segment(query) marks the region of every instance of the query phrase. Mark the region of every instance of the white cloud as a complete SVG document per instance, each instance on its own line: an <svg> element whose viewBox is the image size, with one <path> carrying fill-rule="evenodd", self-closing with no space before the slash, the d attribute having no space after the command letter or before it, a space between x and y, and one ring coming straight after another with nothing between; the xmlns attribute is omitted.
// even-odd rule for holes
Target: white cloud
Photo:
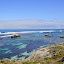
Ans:
<svg viewBox="0 0 64 64"><path fill-rule="evenodd" d="M58 22L46 21L33 20L24 20L20 21L2 21L4 22L0 21L0 29L53 29L51 28L56 29L60 29L64 28L64 22Z"/></svg>

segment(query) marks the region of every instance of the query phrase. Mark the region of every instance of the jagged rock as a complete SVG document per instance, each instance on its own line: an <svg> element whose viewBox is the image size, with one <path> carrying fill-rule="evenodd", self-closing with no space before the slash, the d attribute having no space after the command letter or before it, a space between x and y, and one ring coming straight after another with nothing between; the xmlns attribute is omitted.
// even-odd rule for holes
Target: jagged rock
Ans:
<svg viewBox="0 0 64 64"><path fill-rule="evenodd" d="M64 38L64 36L60 36L60 38Z"/></svg>
<svg viewBox="0 0 64 64"><path fill-rule="evenodd" d="M21 36L17 34L12 36L10 37L12 38L21 37Z"/></svg>

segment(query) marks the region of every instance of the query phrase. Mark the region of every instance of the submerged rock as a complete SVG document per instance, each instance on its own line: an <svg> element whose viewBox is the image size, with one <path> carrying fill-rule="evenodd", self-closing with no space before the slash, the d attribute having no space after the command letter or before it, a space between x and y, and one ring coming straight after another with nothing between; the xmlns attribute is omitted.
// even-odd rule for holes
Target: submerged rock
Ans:
<svg viewBox="0 0 64 64"><path fill-rule="evenodd" d="M17 34L12 36L10 37L12 38L21 37L21 36Z"/></svg>
<svg viewBox="0 0 64 64"><path fill-rule="evenodd" d="M60 38L64 38L64 36L60 36Z"/></svg>

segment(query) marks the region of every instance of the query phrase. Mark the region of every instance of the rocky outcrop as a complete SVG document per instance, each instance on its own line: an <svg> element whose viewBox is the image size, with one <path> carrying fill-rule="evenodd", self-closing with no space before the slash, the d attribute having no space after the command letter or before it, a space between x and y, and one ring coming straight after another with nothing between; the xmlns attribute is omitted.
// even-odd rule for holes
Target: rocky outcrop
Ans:
<svg viewBox="0 0 64 64"><path fill-rule="evenodd" d="M45 36L51 37L51 35L45 34Z"/></svg>
<svg viewBox="0 0 64 64"><path fill-rule="evenodd" d="M26 59L25 60L19 59L20 60L9 59L5 58L5 59L0 60L0 64L64 64L64 42L63 44L57 45L53 45L49 47L45 48L43 48L37 51Z"/></svg>
<svg viewBox="0 0 64 64"><path fill-rule="evenodd" d="M30 60L35 59L33 60L40 58L40 57L43 58L49 54L48 50L49 52L49 49L48 48L44 48L42 49L41 49L36 52L30 56L26 59L27 61Z"/></svg>
<svg viewBox="0 0 64 64"><path fill-rule="evenodd" d="M64 38L64 36L60 36L60 38Z"/></svg>
<svg viewBox="0 0 64 64"><path fill-rule="evenodd" d="M64 42L63 44L57 45L53 45L49 47L45 48L43 48L39 50L27 58L26 61L39 61L40 63L41 64L48 64L49 61L49 64L51 64L52 61L52 64L60 64L60 62L63 64L64 60Z"/></svg>
<svg viewBox="0 0 64 64"><path fill-rule="evenodd" d="M45 36L48 36L48 34L45 34Z"/></svg>
<svg viewBox="0 0 64 64"><path fill-rule="evenodd" d="M21 36L17 34L12 36L10 37L12 38L21 37Z"/></svg>
<svg viewBox="0 0 64 64"><path fill-rule="evenodd" d="M64 57L63 57L57 62L64 62Z"/></svg>

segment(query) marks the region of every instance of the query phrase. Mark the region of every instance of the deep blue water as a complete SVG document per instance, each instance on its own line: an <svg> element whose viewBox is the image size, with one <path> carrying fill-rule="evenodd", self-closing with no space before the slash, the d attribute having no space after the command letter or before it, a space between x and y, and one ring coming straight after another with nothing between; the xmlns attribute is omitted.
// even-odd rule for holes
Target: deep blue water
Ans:
<svg viewBox="0 0 64 64"><path fill-rule="evenodd" d="M20 34L21 36L22 37L14 38L13 39L9 37L3 38L2 39L1 41L0 39L0 59L7 58L19 59L20 58L24 59L28 57L28 56L32 54L39 49L42 48L48 47L52 45L56 45L64 42L64 39L59 37L63 35L64 35L64 29L21 29L23 30L19 29L16 29L12 30L0 30L1 33L10 32L15 32L28 31L50 31L51 30L56 32L50 32L52 33L48 32L40 33L39 32L35 33L27 33L21 34L23 33ZM52 36L50 37L46 37L45 34L48 34ZM3 34L0 34L1 37L2 35L5 36Z"/></svg>
<svg viewBox="0 0 64 64"><path fill-rule="evenodd" d="M46 31L53 30L59 32L61 30L63 30L64 33L64 29L0 29L0 32L16 32L27 31Z"/></svg>

